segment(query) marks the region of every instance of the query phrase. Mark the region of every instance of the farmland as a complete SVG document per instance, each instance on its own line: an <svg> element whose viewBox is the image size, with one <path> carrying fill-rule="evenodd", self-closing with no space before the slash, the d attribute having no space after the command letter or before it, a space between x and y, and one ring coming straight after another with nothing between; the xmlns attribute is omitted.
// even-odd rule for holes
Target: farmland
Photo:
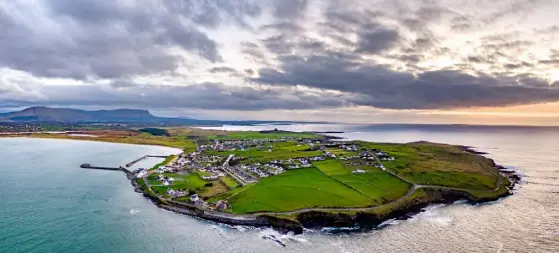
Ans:
<svg viewBox="0 0 559 253"><path fill-rule="evenodd" d="M426 185L435 185L451 187L464 188L476 190L493 190L500 176L494 168L494 164L489 159L463 151L463 149L457 146L427 143L397 144L382 144L359 142L362 147L374 149L381 149L398 158L393 161L384 161L383 164L389 169L414 183Z"/></svg>
<svg viewBox="0 0 559 253"><path fill-rule="evenodd" d="M422 142L403 144L377 143L358 141L334 141L324 136L311 133L297 133L274 130L258 132L222 131L187 128L149 128L137 130L95 132L95 137L43 134L31 135L35 137L81 139L103 141L161 145L181 148L184 152L176 157L172 156L148 170L136 181L147 196L188 204L203 210L219 211L231 214L256 215L268 214L277 216L288 215L310 211L353 212L357 210L388 210L431 197L432 192L453 190L471 200L491 199L508 194L509 180L500 174L492 160L468 151L464 147Z"/></svg>
<svg viewBox="0 0 559 253"><path fill-rule="evenodd" d="M366 196L359 193L339 182L323 175L317 168L307 168L303 169L293 170L280 175L261 180L258 184L229 199L232 203L232 211L235 213L247 213L263 211L273 211L277 212L316 207L359 207L371 205L372 201Z"/></svg>

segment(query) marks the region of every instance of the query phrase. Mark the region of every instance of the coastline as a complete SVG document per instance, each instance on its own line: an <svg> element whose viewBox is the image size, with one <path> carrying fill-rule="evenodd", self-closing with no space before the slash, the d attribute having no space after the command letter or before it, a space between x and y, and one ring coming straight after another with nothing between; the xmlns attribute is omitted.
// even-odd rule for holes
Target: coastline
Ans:
<svg viewBox="0 0 559 253"><path fill-rule="evenodd" d="M439 204L451 204L460 200L465 200L470 204L477 204L495 201L513 194L511 190L520 179L515 173L502 174L511 182L506 187L507 191L502 194L480 198L475 197L467 192L450 189L433 189L427 188L418 190L408 198L381 206L380 212L357 211L352 212L305 211L292 215L285 216L281 215L251 214L235 214L205 210L200 209L192 205L165 200L151 194L132 178L131 182L136 192L141 193L151 202L160 208L170 211L210 221L232 225L237 225L259 227L272 227L280 232L287 233L301 234L304 229L343 228L355 228L351 231L366 231L378 228L383 222L393 219L406 219L411 217L415 214L420 213L428 206Z"/></svg>
<svg viewBox="0 0 559 253"><path fill-rule="evenodd" d="M506 182L495 189L491 195L479 197L474 195L470 192L442 187L429 187L414 189L408 197L380 206L357 208L349 208L345 211L336 211L344 208L334 208L330 211L303 210L301 211L295 210L286 214L263 213L245 214L235 214L201 209L194 205L162 199L138 183L136 178L130 178L135 191L142 194L151 202L160 208L174 212L210 221L232 225L237 225L257 227L271 227L280 232L286 233L291 232L295 234L300 234L306 229L312 229L319 230L325 228L355 228L350 231L365 231L378 228L383 222L393 219L407 219L420 212L425 208L431 205L442 204L451 204L457 201L464 200L471 204L477 204L495 201L513 194L512 191L516 184L520 180L519 176L499 165L495 165L496 172L505 178Z"/></svg>
<svg viewBox="0 0 559 253"><path fill-rule="evenodd" d="M341 228L351 227L358 231L374 229L384 222L391 219L404 219L421 212L423 208L435 204L449 204L459 200L466 200L472 204L494 201L512 194L511 190L520 179L514 172L506 170L501 166L495 165L496 172L506 178L506 183L495 189L494 193L484 197L476 197L469 192L439 187L413 189L412 193L407 197L381 206L360 208L364 210L333 211L323 210L295 211L290 214L235 214L205 210L189 204L176 202L160 198L154 194L150 194L150 189L145 189L137 181L133 174L127 173L127 177L131 182L135 191L141 193L155 205L166 210L224 224L260 227L271 227L281 232L292 232L296 234L302 233L304 229L320 229L328 227ZM133 145L170 146L140 143L116 142L99 139L69 136L1 136L3 137L36 138L65 139L129 144ZM461 146L464 151L479 155L481 154L470 147ZM501 191L501 186L505 187L506 191Z"/></svg>
<svg viewBox="0 0 559 253"><path fill-rule="evenodd" d="M24 134L20 135L0 135L0 139L3 138L25 138L34 139L32 138L41 139L66 140L77 141L85 141L96 142L109 143L131 145L137 145L146 146L161 147L175 149L179 152L183 152L181 148L175 146L171 146L163 144L144 142L123 141L117 140L109 140L101 138L96 137L80 136L72 136L66 135L48 134L40 135L34 134Z"/></svg>

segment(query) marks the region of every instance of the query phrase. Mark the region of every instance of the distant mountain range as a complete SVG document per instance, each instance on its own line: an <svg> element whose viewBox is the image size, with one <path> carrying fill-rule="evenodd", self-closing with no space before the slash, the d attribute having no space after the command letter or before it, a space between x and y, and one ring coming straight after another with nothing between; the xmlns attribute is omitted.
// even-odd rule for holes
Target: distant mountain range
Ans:
<svg viewBox="0 0 559 253"><path fill-rule="evenodd" d="M148 110L125 109L103 110L96 110L92 111L76 109L64 108L36 107L31 107L20 111L4 113L0 113L0 122L50 122L73 123L99 123L104 122L119 123L142 124L160 124L183 125L208 125L229 124L240 125L263 124L289 124L296 122L284 121L231 121L209 120L199 120L185 117L177 118L158 117L153 115Z"/></svg>
<svg viewBox="0 0 559 253"><path fill-rule="evenodd" d="M88 111L84 110L63 108L35 107L31 107L20 111L0 114L0 120L9 121L40 121L63 122L86 122L109 121L155 121L159 118L144 110L124 109Z"/></svg>

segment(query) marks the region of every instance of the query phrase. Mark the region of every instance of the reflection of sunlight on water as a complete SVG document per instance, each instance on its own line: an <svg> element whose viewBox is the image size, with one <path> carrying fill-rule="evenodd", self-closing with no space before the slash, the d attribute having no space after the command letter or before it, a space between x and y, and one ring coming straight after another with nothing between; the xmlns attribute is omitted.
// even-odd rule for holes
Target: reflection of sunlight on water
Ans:
<svg viewBox="0 0 559 253"><path fill-rule="evenodd" d="M128 212L133 215L134 215L138 213L140 211L137 209L132 209Z"/></svg>

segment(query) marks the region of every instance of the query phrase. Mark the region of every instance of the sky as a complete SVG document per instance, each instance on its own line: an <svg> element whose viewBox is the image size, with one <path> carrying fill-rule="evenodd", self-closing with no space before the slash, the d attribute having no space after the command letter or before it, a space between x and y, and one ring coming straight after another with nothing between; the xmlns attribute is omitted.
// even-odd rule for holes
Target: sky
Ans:
<svg viewBox="0 0 559 253"><path fill-rule="evenodd" d="M0 0L0 108L3 112L33 106L69 107L87 109L131 108L146 109L160 116L187 116L204 119L301 120L370 123L411 123L541 125L559 125L559 4L554 0L251 0Z"/></svg>

